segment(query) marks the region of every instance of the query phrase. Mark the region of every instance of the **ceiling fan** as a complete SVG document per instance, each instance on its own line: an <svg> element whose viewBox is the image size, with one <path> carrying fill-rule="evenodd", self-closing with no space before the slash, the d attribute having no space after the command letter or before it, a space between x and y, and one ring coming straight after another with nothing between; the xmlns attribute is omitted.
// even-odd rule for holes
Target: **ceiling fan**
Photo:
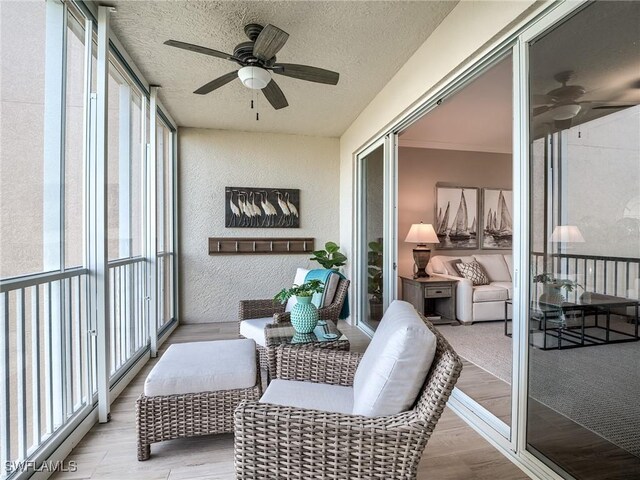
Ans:
<svg viewBox="0 0 640 480"><path fill-rule="evenodd" d="M205 95L223 86L237 78L248 88L262 91L273 108L277 110L288 106L288 102L282 91L271 76L271 72L281 75L307 81L332 85L337 85L339 78L339 73L320 68L305 65L282 63L276 63L276 54L280 51L287 41L289 34L278 28L269 24L264 27L258 24L249 24L244 27L244 31L250 40L239 44L235 47L232 54L222 52L201 46L174 40L166 40L165 44L174 47L232 61L238 64L241 68L228 73L211 81L194 91L195 94Z"/></svg>
<svg viewBox="0 0 640 480"><path fill-rule="evenodd" d="M587 91L582 85L570 85L568 84L574 76L574 71L563 71L554 75L554 79L562 85L542 95L533 95L533 103L537 105L533 110L533 115L536 116L549 112L556 128L563 129L570 128L575 117L583 111L583 106L592 105L590 110L619 109L635 106L632 104L621 104L609 103L601 101L578 101Z"/></svg>

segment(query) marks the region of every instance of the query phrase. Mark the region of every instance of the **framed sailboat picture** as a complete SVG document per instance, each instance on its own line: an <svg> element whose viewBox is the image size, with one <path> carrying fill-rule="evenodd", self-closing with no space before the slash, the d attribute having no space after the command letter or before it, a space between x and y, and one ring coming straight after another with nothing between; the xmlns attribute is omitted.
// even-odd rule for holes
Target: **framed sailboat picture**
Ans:
<svg viewBox="0 0 640 480"><path fill-rule="evenodd" d="M512 190L500 189L484 188L482 196L482 218L483 222L482 229L482 236L481 249L512 249L512 238L513 232L512 215L513 197Z"/></svg>
<svg viewBox="0 0 640 480"><path fill-rule="evenodd" d="M435 227L440 243L435 246L439 249L479 249L478 232L478 220L479 192L478 188L472 187L442 186L436 185L436 200Z"/></svg>

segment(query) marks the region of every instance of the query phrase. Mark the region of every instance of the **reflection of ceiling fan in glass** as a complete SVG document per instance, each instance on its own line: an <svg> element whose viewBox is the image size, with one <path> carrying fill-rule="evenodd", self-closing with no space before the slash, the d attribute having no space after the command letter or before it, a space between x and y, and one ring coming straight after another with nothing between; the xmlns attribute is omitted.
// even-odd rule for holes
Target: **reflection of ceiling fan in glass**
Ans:
<svg viewBox="0 0 640 480"><path fill-rule="evenodd" d="M563 129L570 128L573 120L586 106L590 106L590 110L620 109L635 106L632 104L621 104L613 102L595 101L578 101L586 93L586 89L580 85L567 85L573 76L574 71L564 71L556 74L553 78L562 85L550 91L546 94L542 95L533 95L533 115L538 116L548 112L556 128Z"/></svg>

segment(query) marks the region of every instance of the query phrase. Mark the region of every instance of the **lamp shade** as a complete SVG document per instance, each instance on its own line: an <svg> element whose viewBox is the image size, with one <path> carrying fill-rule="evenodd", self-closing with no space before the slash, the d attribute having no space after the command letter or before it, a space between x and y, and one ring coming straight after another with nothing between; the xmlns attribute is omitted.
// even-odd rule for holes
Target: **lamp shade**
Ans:
<svg viewBox="0 0 640 480"><path fill-rule="evenodd" d="M238 76L245 86L251 89L263 89L271 80L270 72L260 67L250 66L246 66L238 70Z"/></svg>
<svg viewBox="0 0 640 480"><path fill-rule="evenodd" d="M585 240L577 226L569 225L557 225L554 229L550 238L550 241L554 243L584 243Z"/></svg>
<svg viewBox="0 0 640 480"><path fill-rule="evenodd" d="M436 233L432 224L426 224L422 223L412 225L405 240L405 242L421 244L432 243L440 243Z"/></svg>

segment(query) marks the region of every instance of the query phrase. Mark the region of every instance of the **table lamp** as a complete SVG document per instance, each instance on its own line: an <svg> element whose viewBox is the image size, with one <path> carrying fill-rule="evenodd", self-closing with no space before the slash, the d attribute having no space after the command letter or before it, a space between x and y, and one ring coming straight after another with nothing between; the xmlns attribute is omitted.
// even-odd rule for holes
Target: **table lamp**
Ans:
<svg viewBox="0 0 640 480"><path fill-rule="evenodd" d="M417 243L417 246L413 250L413 256L417 272L414 274L414 278L421 278L429 276L425 270L430 258L431 251L427 247L426 243L440 243L432 224L427 224L421 223L412 225L404 242L413 243Z"/></svg>
<svg viewBox="0 0 640 480"><path fill-rule="evenodd" d="M553 243L584 243L585 240L578 227L573 225L559 225L554 228L550 240Z"/></svg>

